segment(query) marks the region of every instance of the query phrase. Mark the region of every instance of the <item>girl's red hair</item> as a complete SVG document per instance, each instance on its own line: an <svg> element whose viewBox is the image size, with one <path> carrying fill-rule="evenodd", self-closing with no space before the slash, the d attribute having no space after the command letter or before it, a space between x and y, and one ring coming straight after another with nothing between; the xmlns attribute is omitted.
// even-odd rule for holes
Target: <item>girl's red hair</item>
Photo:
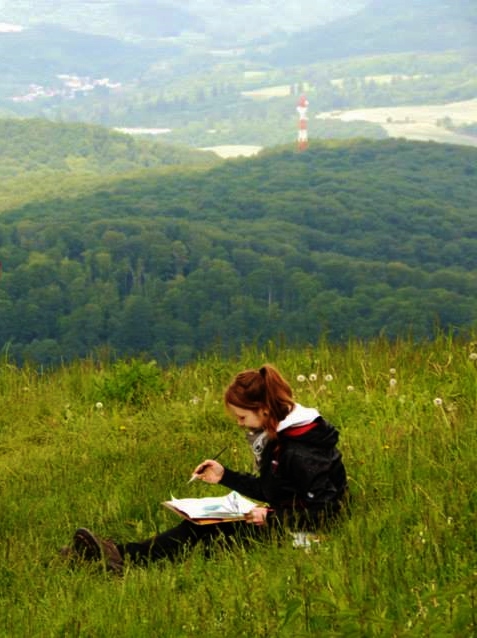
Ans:
<svg viewBox="0 0 477 638"><path fill-rule="evenodd" d="M294 406L291 387L275 367L269 364L264 364L261 368L246 370L238 373L225 392L224 399L226 404L256 412L261 409L266 413L265 428L270 438L276 438L278 425L290 412Z"/></svg>

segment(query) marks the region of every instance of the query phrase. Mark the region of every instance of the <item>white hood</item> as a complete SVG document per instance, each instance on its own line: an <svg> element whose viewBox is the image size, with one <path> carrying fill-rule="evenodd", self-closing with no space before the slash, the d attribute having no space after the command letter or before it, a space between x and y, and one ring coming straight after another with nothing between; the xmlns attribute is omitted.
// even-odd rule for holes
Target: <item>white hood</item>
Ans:
<svg viewBox="0 0 477 638"><path fill-rule="evenodd" d="M288 428L296 427L312 423L321 414L314 408L310 408L304 407L300 404L296 403L293 409L284 420L279 423L277 430L278 433Z"/></svg>

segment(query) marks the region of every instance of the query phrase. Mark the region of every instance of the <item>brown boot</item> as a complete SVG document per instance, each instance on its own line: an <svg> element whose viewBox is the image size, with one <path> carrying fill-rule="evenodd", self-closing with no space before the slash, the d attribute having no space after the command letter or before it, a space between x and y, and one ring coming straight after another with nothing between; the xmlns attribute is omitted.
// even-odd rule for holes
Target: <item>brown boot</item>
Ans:
<svg viewBox="0 0 477 638"><path fill-rule="evenodd" d="M124 563L123 559L115 543L111 540L102 539L96 536L89 530L85 528L80 528L76 530L73 539L73 545L74 551L86 560L93 561L103 561L107 569L116 573L121 573Z"/></svg>

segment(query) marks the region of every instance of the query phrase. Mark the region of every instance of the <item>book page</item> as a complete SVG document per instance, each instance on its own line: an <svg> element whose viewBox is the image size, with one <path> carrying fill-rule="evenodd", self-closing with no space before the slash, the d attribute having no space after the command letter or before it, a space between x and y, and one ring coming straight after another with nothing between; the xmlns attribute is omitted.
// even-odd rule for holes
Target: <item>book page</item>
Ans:
<svg viewBox="0 0 477 638"><path fill-rule="evenodd" d="M222 497L187 498L181 499L172 498L164 504L182 512L191 519L225 519L232 520L235 518L241 518L258 505L234 491L233 491Z"/></svg>

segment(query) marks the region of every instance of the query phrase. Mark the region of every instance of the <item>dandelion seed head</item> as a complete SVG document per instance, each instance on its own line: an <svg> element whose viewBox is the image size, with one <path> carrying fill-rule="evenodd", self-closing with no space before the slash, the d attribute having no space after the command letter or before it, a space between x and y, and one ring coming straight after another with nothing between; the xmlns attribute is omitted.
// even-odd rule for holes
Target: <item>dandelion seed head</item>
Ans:
<svg viewBox="0 0 477 638"><path fill-rule="evenodd" d="M313 373L309 375L309 379L311 382L315 382L317 379L317 375Z"/></svg>
<svg viewBox="0 0 477 638"><path fill-rule="evenodd" d="M104 407L102 402L98 401L97 403L96 401L95 408L98 410L102 410L103 408Z"/></svg>
<svg viewBox="0 0 477 638"><path fill-rule="evenodd" d="M443 400L439 397L435 397L437 398L434 398L433 402L436 407L438 407L443 405Z"/></svg>
<svg viewBox="0 0 477 638"><path fill-rule="evenodd" d="M393 367L392 366L389 370L389 372L391 375L395 375L396 373L396 369Z"/></svg>
<svg viewBox="0 0 477 638"><path fill-rule="evenodd" d="M471 352L469 356L469 359L472 361L477 361L477 352Z"/></svg>
<svg viewBox="0 0 477 638"><path fill-rule="evenodd" d="M327 374L324 376L324 380L327 382L329 382L333 381L333 375L331 374Z"/></svg>
<svg viewBox="0 0 477 638"><path fill-rule="evenodd" d="M300 383L302 383L306 381L306 379L305 375L301 374L298 374L296 380Z"/></svg>
<svg viewBox="0 0 477 638"><path fill-rule="evenodd" d="M397 384L397 380L395 378L391 378L389 381L389 386L391 387L395 387Z"/></svg>
<svg viewBox="0 0 477 638"><path fill-rule="evenodd" d="M196 405L200 403L200 398L196 396L194 396L190 401L191 404Z"/></svg>
<svg viewBox="0 0 477 638"><path fill-rule="evenodd" d="M347 387L347 391L349 392L353 392L355 388L354 387L353 385L348 385Z"/></svg>

